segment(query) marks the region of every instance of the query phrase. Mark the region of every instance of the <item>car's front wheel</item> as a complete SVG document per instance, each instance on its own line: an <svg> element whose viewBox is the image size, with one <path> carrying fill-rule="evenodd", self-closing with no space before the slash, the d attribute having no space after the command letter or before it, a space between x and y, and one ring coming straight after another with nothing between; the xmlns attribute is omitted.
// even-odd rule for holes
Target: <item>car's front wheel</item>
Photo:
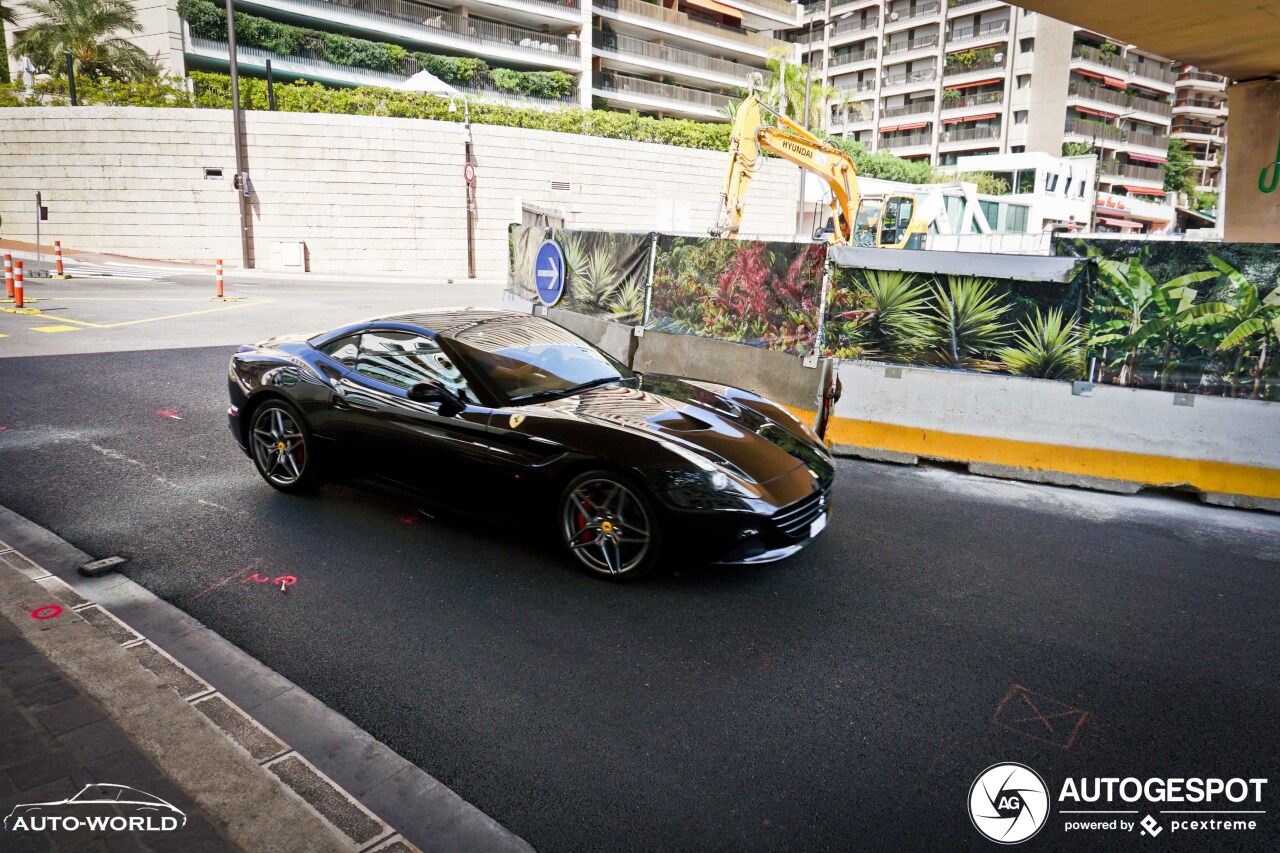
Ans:
<svg viewBox="0 0 1280 853"><path fill-rule="evenodd" d="M249 437L253 460L261 476L273 487L285 492L295 493L309 490L318 483L318 465L314 457L314 440L302 417L295 407L282 400L268 400L254 410Z"/></svg>
<svg viewBox="0 0 1280 853"><path fill-rule="evenodd" d="M612 580L633 580L651 571L658 559L660 542L657 515L651 502L640 488L628 479L609 471L590 471L576 477L564 488L560 503L561 530L564 543L578 564L592 574Z"/></svg>

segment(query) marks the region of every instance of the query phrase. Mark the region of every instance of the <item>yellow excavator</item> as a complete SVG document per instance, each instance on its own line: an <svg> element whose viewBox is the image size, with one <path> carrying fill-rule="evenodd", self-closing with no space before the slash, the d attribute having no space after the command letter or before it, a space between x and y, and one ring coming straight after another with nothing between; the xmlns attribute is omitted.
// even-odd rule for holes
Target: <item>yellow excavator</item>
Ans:
<svg viewBox="0 0 1280 853"><path fill-rule="evenodd" d="M795 122L764 104L757 96L751 95L742 102L736 114L729 147L730 158L721 191L721 204L716 226L710 230L714 236L733 238L737 236L744 211L746 193L763 149L818 175L830 189L830 215L825 226L814 235L815 240L827 240L830 244L890 248L922 248L933 217L922 217L917 197L911 195L863 196L859 193L856 166L846 153L820 139ZM766 112L776 118L778 126L766 125L764 119Z"/></svg>

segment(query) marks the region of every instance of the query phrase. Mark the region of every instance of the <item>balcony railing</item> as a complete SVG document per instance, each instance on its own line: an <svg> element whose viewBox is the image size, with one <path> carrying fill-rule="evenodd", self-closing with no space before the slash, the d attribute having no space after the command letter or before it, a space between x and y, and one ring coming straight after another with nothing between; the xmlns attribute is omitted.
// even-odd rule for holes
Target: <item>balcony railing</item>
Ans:
<svg viewBox="0 0 1280 853"><path fill-rule="evenodd" d="M1178 107L1193 108L1216 112L1226 107L1226 102L1206 98L1186 97L1180 97L1175 100L1173 106Z"/></svg>
<svg viewBox="0 0 1280 853"><path fill-rule="evenodd" d="M1175 120L1170 129L1172 133L1192 133L1217 137L1221 135L1222 128L1218 126L1201 123Z"/></svg>
<svg viewBox="0 0 1280 853"><path fill-rule="evenodd" d="M695 19L684 13L642 0L594 0L594 8L642 17L674 27L691 30L766 51L775 48L788 49L788 42L752 32L720 25L699 19Z"/></svg>
<svg viewBox="0 0 1280 853"><path fill-rule="evenodd" d="M814 0L814 2L808 2L804 4L804 15L823 13L826 9L826 4L825 0Z"/></svg>
<svg viewBox="0 0 1280 853"><path fill-rule="evenodd" d="M929 82L937 79L937 72L935 69L900 74L886 77L883 80L883 86L888 87L918 83Z"/></svg>
<svg viewBox="0 0 1280 853"><path fill-rule="evenodd" d="M1129 67L1130 72L1136 76L1146 79L1168 84L1173 84L1177 77L1168 67L1145 61L1140 63L1130 62Z"/></svg>
<svg viewBox="0 0 1280 853"><path fill-rule="evenodd" d="M1225 85L1227 79L1220 75L1199 71L1184 71L1176 77L1180 81L1198 81L1209 82L1217 84Z"/></svg>
<svg viewBox="0 0 1280 853"><path fill-rule="evenodd" d="M1144 112L1167 117L1172 114L1172 106L1166 102L1131 96L1121 91L1078 81L1070 81L1068 91L1068 96L1112 105L1125 109Z"/></svg>
<svg viewBox="0 0 1280 853"><path fill-rule="evenodd" d="M890 134L881 134L880 143L882 148L891 149L923 145L931 145L933 140L932 130L896 136Z"/></svg>
<svg viewBox="0 0 1280 853"><path fill-rule="evenodd" d="M1072 59L1087 61L1098 65L1119 70L1127 70L1123 58L1118 55L1104 56L1099 49L1084 45L1074 45L1072 52Z"/></svg>
<svg viewBox="0 0 1280 853"><path fill-rule="evenodd" d="M1120 141L1125 139L1126 133L1123 129L1107 123L1078 119L1066 122L1065 133L1091 139Z"/></svg>
<svg viewBox="0 0 1280 853"><path fill-rule="evenodd" d="M885 44L883 51L885 56L936 46L939 42L939 38L936 34L931 36L905 41L895 43L891 42Z"/></svg>
<svg viewBox="0 0 1280 853"><path fill-rule="evenodd" d="M951 0L948 4L949 9L955 9L979 3L991 2L991 0Z"/></svg>
<svg viewBox="0 0 1280 853"><path fill-rule="evenodd" d="M969 127L957 127L953 125L943 132L942 143L949 143L979 140L998 139L1001 134L1001 125L985 125Z"/></svg>
<svg viewBox="0 0 1280 853"><path fill-rule="evenodd" d="M1124 141L1131 145L1165 151L1168 147L1168 136L1165 134L1156 134L1134 131L1127 131Z"/></svg>
<svg viewBox="0 0 1280 853"><path fill-rule="evenodd" d="M1143 97L1132 97L1127 105L1133 110L1161 116L1168 117L1172 115L1172 104L1167 102Z"/></svg>
<svg viewBox="0 0 1280 853"><path fill-rule="evenodd" d="M971 40L1006 34L1009 30L1009 19L1005 19L979 25L952 29L948 41L949 46Z"/></svg>
<svg viewBox="0 0 1280 853"><path fill-rule="evenodd" d="M843 54L832 52L830 67L834 68L876 58L877 54L876 48L872 47L859 52Z"/></svg>
<svg viewBox="0 0 1280 853"><path fill-rule="evenodd" d="M794 18L796 13L796 6L788 0L744 0L748 3L759 8L769 10L776 13L780 13L786 17Z"/></svg>
<svg viewBox="0 0 1280 853"><path fill-rule="evenodd" d="M759 70L750 66L718 59L682 49L655 45L646 40L593 30L593 43L596 48L626 56L638 57L713 73L745 81L752 71Z"/></svg>
<svg viewBox="0 0 1280 853"><path fill-rule="evenodd" d="M1163 182L1164 178L1164 173L1162 169L1154 167L1139 166L1134 164L1124 164L1111 160L1104 160L1102 164L1102 171L1104 175Z"/></svg>
<svg viewBox="0 0 1280 853"><path fill-rule="evenodd" d="M593 87L604 91L658 98L699 107L709 110L719 111L733 100L730 97L674 85L645 80L620 74L600 73L593 76Z"/></svg>
<svg viewBox="0 0 1280 853"><path fill-rule="evenodd" d="M353 5L357 0L290 0L289 5L317 10L338 8L345 14L373 21L388 21L417 30L436 33L480 45L488 45L531 55L563 54L572 57L580 56L580 46L577 41L539 31L467 17L410 0L358 0L359 6Z"/></svg>
<svg viewBox="0 0 1280 853"><path fill-rule="evenodd" d="M924 113L932 113L936 103L931 99L899 106L883 108L880 114L881 118L891 118Z"/></svg>
<svg viewBox="0 0 1280 853"><path fill-rule="evenodd" d="M1006 67L1008 60L1007 56L1002 55L998 62L994 56L990 58L966 65L958 62L944 65L944 76L953 77L978 72L996 70L1002 70Z"/></svg>
<svg viewBox="0 0 1280 853"><path fill-rule="evenodd" d="M879 24L879 17L872 17L865 21L859 20L838 21L833 29L833 37L873 30L877 29Z"/></svg>
<svg viewBox="0 0 1280 853"><path fill-rule="evenodd" d="M986 105L998 105L1003 103L1004 91L994 91L992 92L975 93L949 99L944 96L942 103L943 111Z"/></svg>
<svg viewBox="0 0 1280 853"><path fill-rule="evenodd" d="M940 9L940 3L931 1L931 2L920 3L914 7L899 9L886 8L885 13L889 24L899 24L909 21L936 15ZM892 18L896 12L897 18Z"/></svg>

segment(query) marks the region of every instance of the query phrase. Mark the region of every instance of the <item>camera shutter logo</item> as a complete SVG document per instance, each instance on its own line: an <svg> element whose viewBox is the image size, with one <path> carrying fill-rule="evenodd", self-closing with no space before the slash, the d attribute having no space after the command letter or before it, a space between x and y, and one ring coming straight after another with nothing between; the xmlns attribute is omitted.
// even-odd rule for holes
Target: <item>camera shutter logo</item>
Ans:
<svg viewBox="0 0 1280 853"><path fill-rule="evenodd" d="M1000 763L987 768L975 780L970 789L968 807L971 820L980 833L990 840L1003 844L1020 843L1033 837L1048 820L1050 800L1048 790L1042 778L1033 769L1017 763Z"/></svg>

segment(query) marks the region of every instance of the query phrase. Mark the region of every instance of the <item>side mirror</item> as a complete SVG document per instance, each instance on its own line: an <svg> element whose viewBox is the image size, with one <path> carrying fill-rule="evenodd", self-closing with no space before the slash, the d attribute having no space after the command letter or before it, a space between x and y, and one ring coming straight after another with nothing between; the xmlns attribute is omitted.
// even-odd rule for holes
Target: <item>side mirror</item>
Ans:
<svg viewBox="0 0 1280 853"><path fill-rule="evenodd" d="M409 388L406 396L412 401L422 403L439 403L439 414L445 417L451 417L459 413L465 408L465 404L449 390L438 384L431 382L419 382Z"/></svg>

